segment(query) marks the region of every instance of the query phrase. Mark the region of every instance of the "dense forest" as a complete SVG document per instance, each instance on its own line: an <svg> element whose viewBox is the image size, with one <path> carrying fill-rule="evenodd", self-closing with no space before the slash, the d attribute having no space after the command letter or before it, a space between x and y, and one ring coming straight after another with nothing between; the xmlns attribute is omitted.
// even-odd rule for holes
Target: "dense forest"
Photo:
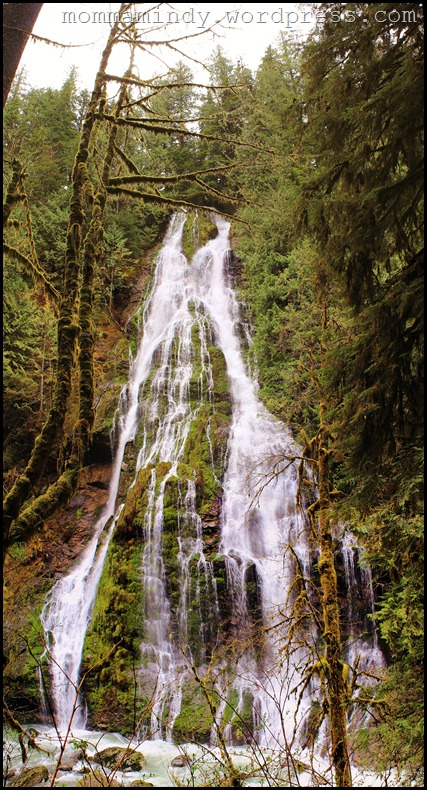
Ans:
<svg viewBox="0 0 427 790"><path fill-rule="evenodd" d="M231 253L228 264L253 339L245 347L245 361L259 381L259 395L269 412L289 427L300 451L298 496L305 504L317 543L315 581L319 591L301 617L302 587L293 605L293 617L306 628L309 608L320 621L324 639L305 682L317 671L324 697L336 786L351 786L350 749L359 763L403 786L423 786L423 288L423 25L420 4L402 4L406 14L389 15L390 4L344 4L354 23L334 20L343 4L316 4L323 14L305 43L283 34L266 52L255 74L218 47L210 59L210 84L195 82L189 61L181 61L165 76L144 80L132 66L141 41L136 28L119 21L112 27L92 92L80 89L74 69L59 90L30 88L31 75L17 73L4 111L4 594L5 608L4 675L6 723L18 733L24 754L35 742L24 726L37 720L40 710L38 668L45 652L39 618L48 590L80 554L105 497L111 460L110 438L118 402L139 337L138 310L153 282L153 262L173 212L187 212L182 246L187 258L214 234L213 211L231 221ZM132 609L137 604L135 543L138 503L149 481L140 476L118 522L110 570L96 607L110 601L97 651L85 648L86 686L94 728L132 733L132 681L140 636ZM345 632L335 551L339 524L346 524L363 551L363 563L370 566L375 600L375 623L386 666L375 683L358 696L367 714L356 738L347 734L346 709L351 707L341 649ZM206 472L196 425L184 461L198 467L202 481L199 505L211 519L216 473ZM223 387L205 421L216 421L216 436L226 437L230 403ZM129 65L124 76L109 73L109 54L119 39L128 43ZM207 673L198 680L201 704L212 706ZM126 455L120 495L130 485L135 466ZM231 786L242 786L220 737ZM170 597L176 596L171 536ZM220 381L223 359L211 348ZM354 671L352 692L356 695L360 680ZM314 476L317 498L309 490ZM181 720L182 741L189 737Z"/></svg>

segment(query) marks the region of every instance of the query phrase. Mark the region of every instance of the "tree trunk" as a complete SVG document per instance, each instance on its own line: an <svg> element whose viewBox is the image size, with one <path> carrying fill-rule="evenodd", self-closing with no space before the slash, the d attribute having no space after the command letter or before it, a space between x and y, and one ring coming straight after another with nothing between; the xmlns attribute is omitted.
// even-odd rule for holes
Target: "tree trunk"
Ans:
<svg viewBox="0 0 427 790"><path fill-rule="evenodd" d="M336 785L340 787L351 787L351 772L348 752L346 710L346 688L343 673L342 651L339 615L337 580L334 561L330 515L330 502L329 498L330 484L328 441L328 432L324 420L324 404L321 404L320 411L321 422L319 436L318 459L319 509L319 535L320 555L318 566L322 595L323 632L326 648L326 675L331 741L331 755L334 768Z"/></svg>
<svg viewBox="0 0 427 790"><path fill-rule="evenodd" d="M3 512L4 546L8 547L12 523L17 519L23 504L42 476L46 462L56 442L61 437L71 389L71 383L79 326L76 313L82 272L81 240L83 221L84 190L89 182L87 167L89 148L99 103L104 89L106 68L119 28L119 19L112 29L102 57L83 127L72 175L72 193L70 201L65 260L64 287L59 309L58 332L58 362L52 404L41 432L35 442L27 467L17 479L5 498ZM63 503L76 481L76 472L74 462L54 486ZM35 502L25 510L18 530L21 534L40 523L41 515ZM48 516L53 511L54 497L49 490L44 496ZM91 303L87 307L84 287L82 297L88 310L90 323Z"/></svg>
<svg viewBox="0 0 427 790"><path fill-rule="evenodd" d="M331 742L331 756L334 769L336 785L340 787L352 787L351 773L348 749L346 707L346 687L343 673L342 650L339 612L337 579L334 561L332 526L330 516L330 493L332 489L329 462L330 456L329 443L330 437L326 415L326 404L322 399L319 408L319 431L317 445L317 458L319 494L318 503L320 557L318 563L322 597L323 632L326 648L326 676ZM328 320L327 303L323 306L321 362L323 367L325 363L325 336Z"/></svg>
<svg viewBox="0 0 427 790"><path fill-rule="evenodd" d="M3 22L3 108L5 104L17 69L30 33L31 33L43 4L39 3L3 3L3 10L4 15Z"/></svg>

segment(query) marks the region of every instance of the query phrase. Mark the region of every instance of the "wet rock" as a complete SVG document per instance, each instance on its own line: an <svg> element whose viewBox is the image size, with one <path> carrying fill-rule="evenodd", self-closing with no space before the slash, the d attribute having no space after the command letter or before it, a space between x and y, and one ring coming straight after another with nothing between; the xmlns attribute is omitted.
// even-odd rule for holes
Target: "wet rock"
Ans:
<svg viewBox="0 0 427 790"><path fill-rule="evenodd" d="M87 464L99 464L111 462L111 447L109 431L106 429L102 431L100 430L93 432L93 439L91 447L88 452L87 459Z"/></svg>
<svg viewBox="0 0 427 790"><path fill-rule="evenodd" d="M82 759L83 753L81 749L79 749L69 754L64 754L59 767L60 771L72 772L76 764Z"/></svg>
<svg viewBox="0 0 427 790"><path fill-rule="evenodd" d="M117 787L122 786L114 779L110 779L104 774L98 771L92 771L77 782L77 787L108 787L115 786Z"/></svg>
<svg viewBox="0 0 427 790"><path fill-rule="evenodd" d="M110 747L103 750L97 755L93 757L93 761L102 765L108 768L113 768L120 764L120 770L135 771L141 770L145 765L145 758L140 752L134 751L136 752L128 751L120 747Z"/></svg>
<svg viewBox="0 0 427 790"><path fill-rule="evenodd" d="M189 765L189 762L187 758L183 755L179 755L172 759L171 764L170 762L171 767L185 767Z"/></svg>
<svg viewBox="0 0 427 790"><path fill-rule="evenodd" d="M46 766L37 766L37 767L25 769L10 783L10 786L15 787L34 787L45 786L45 784L49 778L49 773Z"/></svg>

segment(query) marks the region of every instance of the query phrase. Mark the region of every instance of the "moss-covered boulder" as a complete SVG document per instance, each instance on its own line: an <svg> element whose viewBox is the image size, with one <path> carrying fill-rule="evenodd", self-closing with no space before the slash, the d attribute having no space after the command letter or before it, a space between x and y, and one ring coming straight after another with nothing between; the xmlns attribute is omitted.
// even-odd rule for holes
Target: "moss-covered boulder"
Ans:
<svg viewBox="0 0 427 790"><path fill-rule="evenodd" d="M103 772L95 770L96 771L91 771L82 778L77 781L77 787L109 787L113 786L118 787L123 786L117 780L113 778L109 778L109 776Z"/></svg>
<svg viewBox="0 0 427 790"><path fill-rule="evenodd" d="M188 260L191 260L195 253L211 239L217 235L217 228L213 221L204 214L196 213L189 216L184 226L182 240L182 248L184 253Z"/></svg>
<svg viewBox="0 0 427 790"><path fill-rule="evenodd" d="M236 715L232 717L231 722L232 739L234 745L244 745L249 743L253 740L254 732L253 709L253 695L248 691L244 691L242 695L242 699Z"/></svg>
<svg viewBox="0 0 427 790"><path fill-rule="evenodd" d="M46 784L49 779L49 773L47 767L42 765L36 767L24 769L21 773L10 782L10 786L15 787L33 787L46 786Z"/></svg>
<svg viewBox="0 0 427 790"><path fill-rule="evenodd" d="M145 765L145 760L144 755L137 751L131 751L118 747L108 747L95 755L92 759L92 762L98 763L103 766L112 769L118 767L123 771L138 771L143 769Z"/></svg>
<svg viewBox="0 0 427 790"><path fill-rule="evenodd" d="M180 712L174 723L173 734L175 742L182 743L193 741L200 743L209 743L211 730L214 722L211 710L205 695L199 685L195 680L189 678L188 682L183 686L183 690L181 708ZM210 694L213 704L216 705L218 700L217 695L211 691Z"/></svg>

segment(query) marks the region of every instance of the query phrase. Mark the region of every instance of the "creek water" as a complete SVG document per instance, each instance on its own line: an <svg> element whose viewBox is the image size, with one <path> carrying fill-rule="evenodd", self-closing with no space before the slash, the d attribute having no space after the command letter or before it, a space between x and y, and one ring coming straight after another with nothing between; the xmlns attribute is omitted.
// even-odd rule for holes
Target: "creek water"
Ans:
<svg viewBox="0 0 427 790"><path fill-rule="evenodd" d="M122 787L130 787L134 783L143 781L154 787L194 787L217 786L227 774L219 747L205 747L192 744L182 744L178 746L163 740L129 741L119 734L94 731L75 730L66 747L62 761L64 768L59 771L55 783L56 787L75 787L87 772L89 765L93 771L101 770L96 756L104 750L113 747L124 749L128 747L144 757L145 763L141 771L114 771L114 778ZM289 781L284 770L282 757L273 750L264 749L261 755L253 752L249 747L230 747L229 752L236 769L247 775L242 785L248 787L284 787L293 786L306 787L313 786L311 771L302 770ZM54 730L36 723L32 729L37 732L36 741L43 752L30 751L26 769L44 765L51 777L59 758L59 746L57 734ZM385 778L368 771L353 771L353 787L396 787L401 786L395 773L391 772ZM7 766L8 785L12 776L17 775L22 771L19 744L12 734L6 732L4 740L4 760ZM318 778L315 786L333 786L333 779L325 761L316 761L315 767ZM171 763L178 757L185 758L186 765L177 768ZM81 747L85 744L86 757L82 758ZM104 770L104 776L111 777L112 771ZM40 781L39 786L51 786Z"/></svg>
<svg viewBox="0 0 427 790"><path fill-rule="evenodd" d="M225 573L229 625L227 643L241 644L241 649L227 654L224 644L215 679L219 701L209 738L214 749L221 729L230 744L235 739L227 705L250 726L258 747L267 750L296 743L303 736L310 707L319 690L314 680L299 699L306 663L318 637L314 628L303 639L290 640L287 653L282 649L288 638L296 563L307 580L312 572L313 560L305 514L296 507L297 465L300 452L285 425L269 414L258 397L256 381L248 370L243 349L247 333L242 324L240 306L228 272L229 222L216 215L217 235L188 261L180 249L186 215L174 215L155 265L153 283L144 310L139 345L119 401L115 433L115 451L108 500L91 539L75 568L57 582L47 597L41 618L50 659L51 693L58 730L65 730L72 718L74 731L85 728L86 706L77 691L84 642L110 540L124 503L117 500L125 450L140 436L133 488L141 470L150 469L144 523L144 545L141 569L144 600L141 664L155 687L149 731L144 733L145 743L173 741L174 726L181 709L190 663L196 663L203 675L219 637L218 625L225 602L218 589L218 563ZM368 669L383 665L374 627L365 614L372 612L373 600L369 570L358 570L356 545L346 536L341 545L343 584L348 602L347 658L353 660L358 653ZM182 472L191 431L207 406L210 414L202 437L211 454L211 477L218 490L217 539L215 554L206 538L206 523L199 511L196 475ZM178 479L180 509L176 555L177 593L172 604L164 550L165 500L170 484ZM214 351L218 349L225 363L230 414L225 454L218 463L215 427L217 392ZM197 658L191 635L197 618ZM162 478L156 471L160 463L165 464ZM358 611L351 603L353 597L359 601ZM360 627L362 606L366 622Z"/></svg>

